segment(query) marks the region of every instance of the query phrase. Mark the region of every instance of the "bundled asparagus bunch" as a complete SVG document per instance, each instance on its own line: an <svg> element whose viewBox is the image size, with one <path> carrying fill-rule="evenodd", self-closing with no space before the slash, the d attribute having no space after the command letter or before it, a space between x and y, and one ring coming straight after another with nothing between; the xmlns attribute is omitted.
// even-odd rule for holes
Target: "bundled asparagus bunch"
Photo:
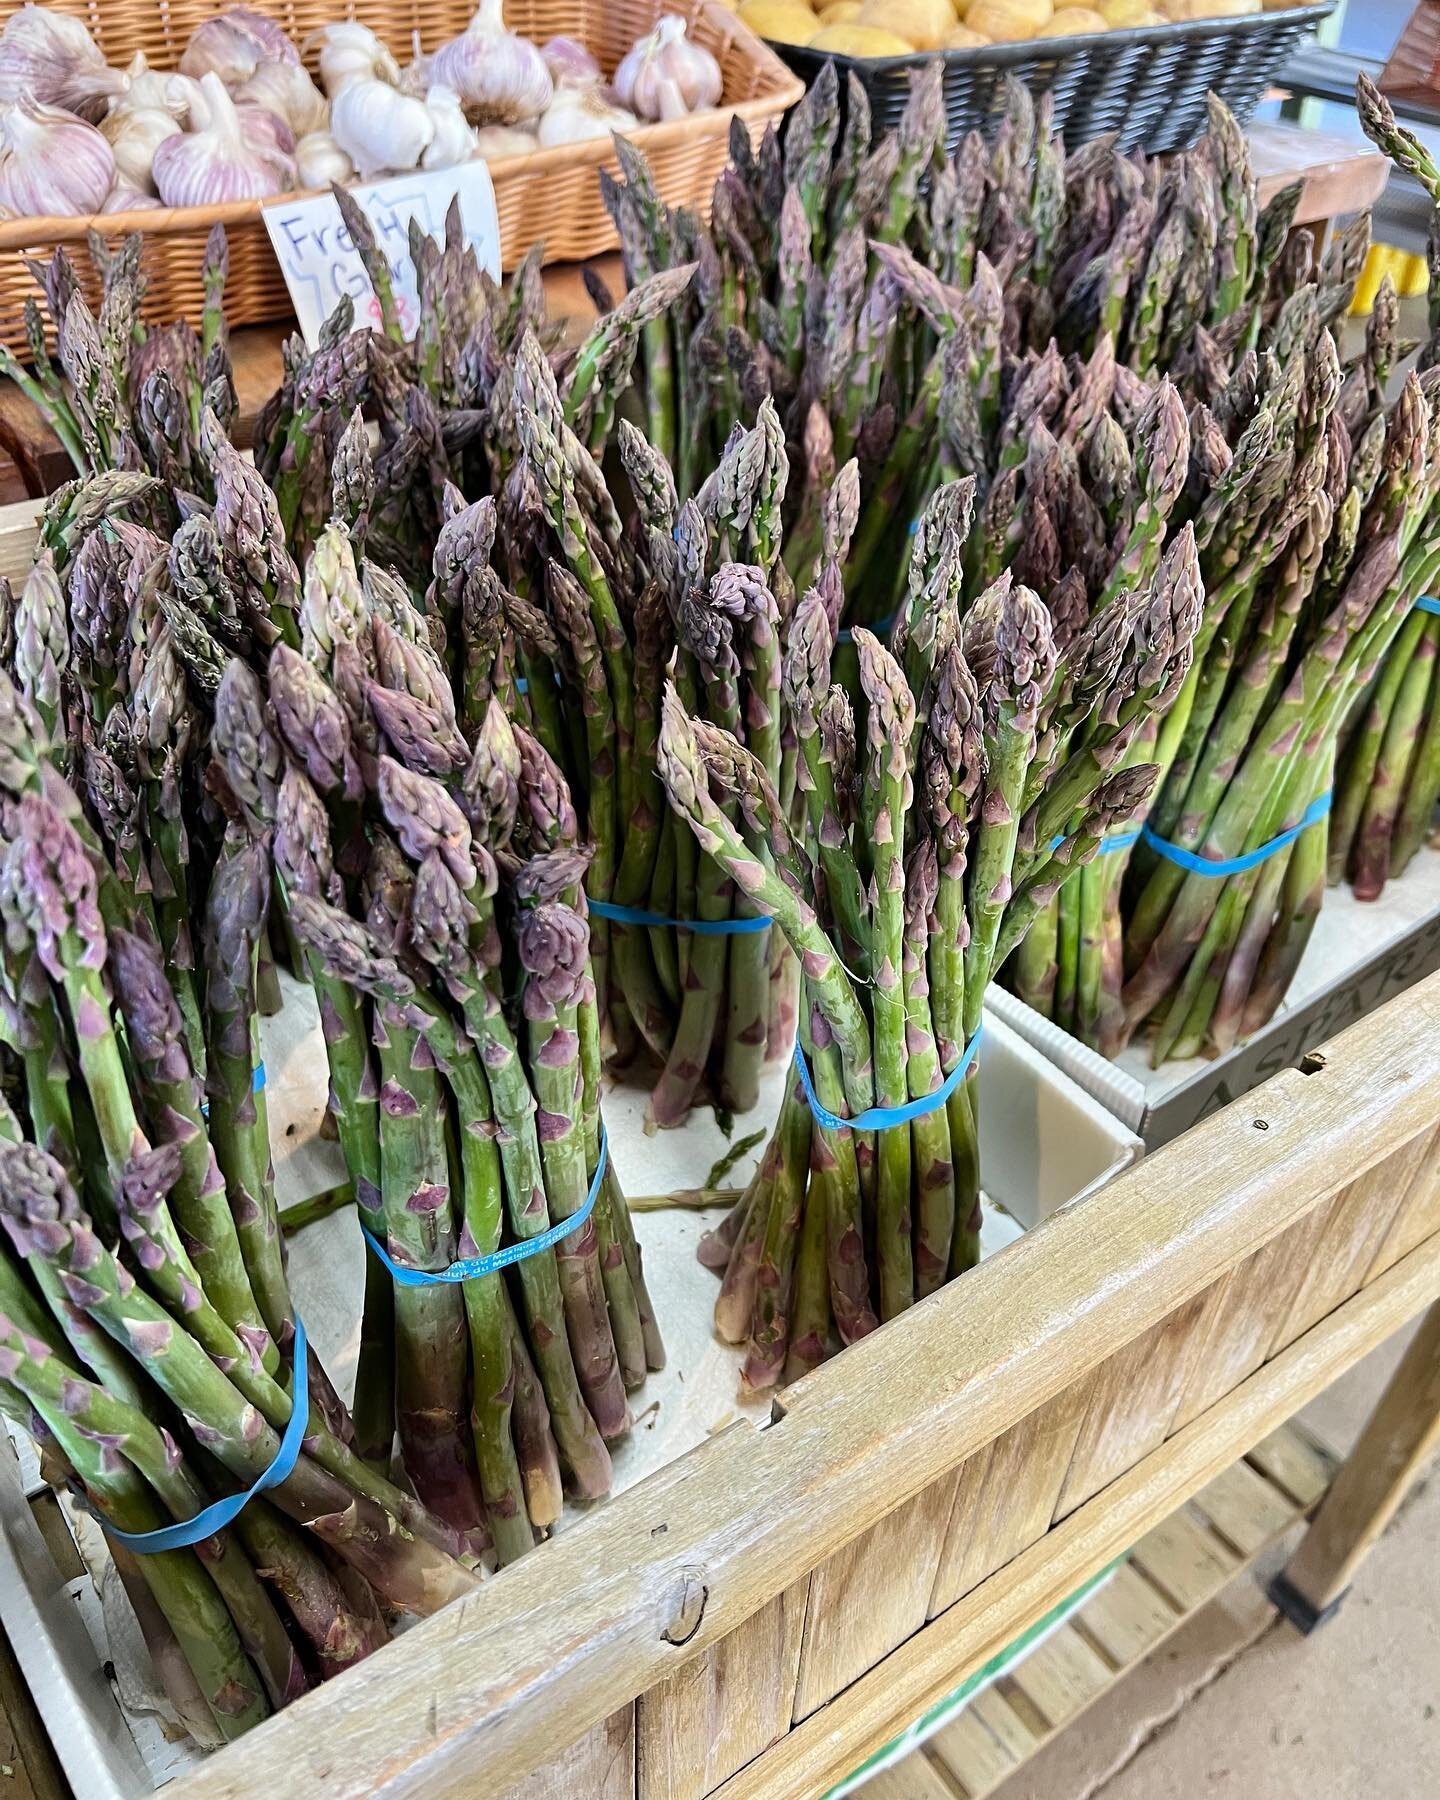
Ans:
<svg viewBox="0 0 1440 1800"><path fill-rule="evenodd" d="M1273 358L1285 363L1312 309L1326 327L1343 310L1364 259L1365 223L1341 235L1317 266L1304 233L1286 243L1296 190L1259 209L1242 135L1222 104L1213 105L1210 135L1189 154L1154 166L1093 143L1067 159L1024 89L1013 83L993 148L972 136L946 161L937 69L919 75L900 131L872 144L863 93L852 84L841 134L833 79L818 81L792 122L783 153L769 140L755 153L737 132L731 165L716 188L711 227L657 205L644 163L626 151L626 183L609 191L632 275L694 259L699 273L669 315L646 331L643 386L655 441L704 444L728 431L740 395L771 394L790 440L785 567L801 590L812 580L836 458L853 457L862 498L844 569L847 619L889 628L905 580L907 531L940 480L964 474L976 479L978 519L963 573L966 605L1006 566L1042 597L1062 645L1124 585L1143 582L1183 523L1196 525L1207 583L1220 591L1201 643L1207 648L1235 591L1260 581L1283 552L1299 515L1281 516L1292 446L1249 441L1226 496L1257 475L1250 495L1278 516L1231 521L1216 491L1271 382ZM1014 977L1027 1000L1109 1051L1128 1036L1121 896L1143 809L1040 919ZM1167 765L1178 747L1153 717L1130 754ZM1353 401L1361 372L1343 378Z"/></svg>
<svg viewBox="0 0 1440 1800"><path fill-rule="evenodd" d="M941 488L922 517L909 569L909 600L890 647L857 628L860 703L832 678L834 624L822 590L810 589L799 603L784 667L807 817L796 831L762 761L731 734L691 714L676 686L667 684L659 744L665 792L701 847L785 933L804 970L800 1041L794 1077L760 1171L701 1256L724 1274L715 1322L726 1340L748 1344L744 1378L757 1389L793 1377L970 1266L978 1257L979 1171L971 1072L989 979L1057 890L1144 799L1156 771L1128 756L1148 717L1167 706L1185 677L1202 602L1192 533L1182 531L1138 588L1122 587L1061 652L1041 599L1004 572L962 617L960 595L974 493L969 480Z"/></svg>
<svg viewBox="0 0 1440 1800"><path fill-rule="evenodd" d="M636 509L635 533L626 536L597 464L571 429L550 367L535 340L526 339L515 361L511 421L521 453L510 492L534 493L543 523L527 544L515 521L505 539L516 585L544 595L551 634L547 643L532 633L525 659L527 691L510 702L559 760L569 758L594 851L586 887L593 904L597 971L608 970L608 1030L623 1064L659 1064L649 1111L656 1125L679 1125L699 1097L736 1112L754 1106L765 1055L788 1055L794 1027L794 966L723 872L696 859L694 845L664 807L656 760L661 688L667 666L701 715L744 738L781 792L793 790L794 757L785 758L780 699L781 639L791 593L782 576L780 516L788 471L777 416L767 404L749 430L738 428L698 498L681 508L668 464L625 419L619 423L618 454ZM832 565L844 554L845 499L836 495Z"/></svg>
<svg viewBox="0 0 1440 1800"><path fill-rule="evenodd" d="M1213 537L1202 559L1211 590L1203 658L1166 732L1176 747L1151 823L1165 843L1145 855L1127 923L1125 1010L1129 1028L1154 1018L1153 1060L1225 1049L1269 1020L1288 987L1324 896L1327 810L1341 728L1401 632L1402 657L1425 623L1412 607L1434 584L1440 523L1437 519L1436 402L1440 389L1432 367L1408 377L1388 414L1382 398L1395 347L1384 322L1394 311L1384 304L1363 357L1345 373L1328 335L1323 299L1303 283L1286 298L1274 325L1266 367L1238 366L1228 391L1255 381L1256 407L1237 439L1221 485L1230 500L1219 564ZM1348 845L1355 821L1353 786L1342 791L1337 843ZM1362 118L1385 139L1383 101L1362 89ZM1396 795L1378 796L1377 813L1392 818Z"/></svg>
<svg viewBox="0 0 1440 1800"><path fill-rule="evenodd" d="M259 717L259 729L230 732L232 789L272 759L276 866L321 1005L336 1122L367 1229L393 1272L393 1364L379 1351L359 1375L383 1435L392 1380L403 1462L420 1493L458 1528L489 1531L501 1561L513 1560L559 1517L562 1477L583 1497L609 1491L609 1443L629 1430L626 1396L663 1357L622 1192L607 1158L600 1114L599 1015L582 886L588 859L564 777L542 746L491 698L472 743L460 730L449 685L405 592L368 562L358 568L350 535L336 522L322 530L306 572L300 654L280 643L270 653L268 708L256 678L232 664L237 712ZM461 1285L430 1280L457 1262L486 1259ZM468 509L468 530L483 533L489 500Z"/></svg>
<svg viewBox="0 0 1440 1800"><path fill-rule="evenodd" d="M406 1477L463 1543L513 1558L558 1517L562 1477L587 1496L609 1489L609 1442L629 1428L626 1394L662 1356L622 1195L606 1160L599 1116L598 1013L581 888L588 860L564 778L534 737L512 729L489 693L508 630L500 584L484 565L497 509L444 486L432 584L416 593L367 555L381 475L357 411L335 438L333 487L301 580L275 494L239 456L202 393L194 458L214 502L152 476L103 470L55 504L43 530L49 550L16 608L15 659L25 692L64 723L96 819L156 941L180 937L203 900L189 865L214 861L220 883L231 837L273 848L278 885L266 878L248 930L257 973L266 927L316 991L331 1077L331 1110L375 1254L369 1264L355 1405L357 1447L377 1468L388 1468L397 1427ZM200 1021L195 1067L253 1112L243 973L230 965L176 973L182 1016ZM514 1286L488 1262L467 1282L431 1281L458 1257L521 1262ZM335 367L353 372L372 366L342 318L329 334ZM236 1164L259 1178L264 1116L237 1139ZM458 642L466 730L438 643ZM354 397L355 383L315 375L305 391ZM557 1243L516 1252L555 1223ZM88 315L72 300L67 338ZM192 441L178 414L171 449ZM144 509L149 525L108 515Z"/></svg>
<svg viewBox="0 0 1440 1800"><path fill-rule="evenodd" d="M475 267L456 226L442 250L412 233L424 325L413 347L352 331L340 316L313 357L294 351L284 387L260 420L258 459L303 538L312 539L327 502L312 489L324 466L314 446L334 439L341 462L347 455L336 409L358 401L378 413L382 438L373 494L344 502L368 555L419 587L433 569L424 606L454 689L461 727L477 732L492 691L566 772L593 853L586 876L605 1054L654 1081L653 1119L678 1125L701 1093L733 1112L753 1107L767 1045L786 1053L793 1033L794 973L776 942L713 870L698 884L695 852L662 807L654 751L662 668L678 648L698 699L713 698L720 722L755 730L779 769L781 723L777 704L779 635L791 592L779 562L787 467L777 419L769 408L715 474L706 511L709 545L686 576L672 568L679 504L668 463L620 413L638 351L692 281L691 264L656 272L616 303L597 289L602 317L575 351L556 346L529 262L502 297ZM706 582L723 562L750 572L741 598L735 689L708 687L708 617L682 607L687 582ZM627 532L600 466L613 434L632 490L636 524ZM388 318L388 269L360 213L346 214ZM459 504L457 482L496 501L480 513ZM340 369L365 371L358 389L339 379Z"/></svg>
<svg viewBox="0 0 1440 1800"><path fill-rule="evenodd" d="M181 1716L202 1744L222 1743L385 1642L392 1609L427 1614L475 1587L472 1546L354 1449L352 1423L304 1340L285 1275L271 1169L256 1000L256 969L270 886L267 842L239 827L226 832L200 930L207 981L200 1014L211 1073L202 1085L187 1045L178 970L162 952L147 875L146 827L137 807L130 814L132 856L113 856L64 773L66 749L44 720L48 680L27 696L0 675L0 919L3 923L3 1061L19 1110L0 1105L0 1385L6 1411L34 1435L49 1469L119 1534L115 1557ZM230 1522L169 1548L130 1539L194 1517L218 1496L259 1482L264 1488ZM56 582L46 555L20 597L15 653ZM87 513L84 489L66 514L73 529ZM48 646L52 661L63 636L63 614Z"/></svg>
<svg viewBox="0 0 1440 1800"><path fill-rule="evenodd" d="M1434 681L1440 658L1440 619L1432 610L1434 595L1424 595L1422 607L1404 620L1377 676L1352 707L1341 748L1329 856L1329 881L1349 879L1358 899L1377 899L1390 877L1402 874L1428 835L1440 795L1440 690ZM1434 367L1440 342L1440 171L1417 138L1398 127L1386 103L1362 87L1361 120L1374 142L1423 185L1431 198L1429 325L1431 336L1420 357L1421 369ZM1396 359L1397 304L1387 281L1376 296L1367 335L1376 376L1385 377Z"/></svg>

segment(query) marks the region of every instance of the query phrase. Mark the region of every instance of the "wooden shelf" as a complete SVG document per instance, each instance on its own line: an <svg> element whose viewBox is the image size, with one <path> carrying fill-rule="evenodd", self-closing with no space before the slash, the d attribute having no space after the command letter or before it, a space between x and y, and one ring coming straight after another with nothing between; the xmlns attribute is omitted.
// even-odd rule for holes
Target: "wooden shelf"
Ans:
<svg viewBox="0 0 1440 1800"><path fill-rule="evenodd" d="M1293 1421L1269 1436L1143 1537L1126 1560L1072 1616L1034 1646L1023 1659L982 1690L909 1757L880 1772L860 1790L867 1800L984 1800L1064 1727L1111 1691L1124 1676L1316 1507L1329 1486L1335 1460Z"/></svg>

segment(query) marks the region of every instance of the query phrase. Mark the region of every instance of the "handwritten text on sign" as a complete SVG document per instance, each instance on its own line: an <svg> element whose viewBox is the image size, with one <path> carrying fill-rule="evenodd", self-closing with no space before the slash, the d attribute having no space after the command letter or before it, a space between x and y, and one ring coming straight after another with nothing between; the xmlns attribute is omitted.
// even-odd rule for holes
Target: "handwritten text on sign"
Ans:
<svg viewBox="0 0 1440 1800"><path fill-rule="evenodd" d="M499 229L493 188L485 162L477 160L443 171L417 172L354 188L352 194L372 222L378 247L389 264L397 313L407 339L419 324L414 272L409 253L409 227L412 217L436 241L443 239L445 215L452 199L458 198L464 233L480 264L497 280L500 273ZM332 194L271 204L264 212L265 222L307 344L314 348L321 325L346 294L354 301L356 322L381 328L379 305Z"/></svg>

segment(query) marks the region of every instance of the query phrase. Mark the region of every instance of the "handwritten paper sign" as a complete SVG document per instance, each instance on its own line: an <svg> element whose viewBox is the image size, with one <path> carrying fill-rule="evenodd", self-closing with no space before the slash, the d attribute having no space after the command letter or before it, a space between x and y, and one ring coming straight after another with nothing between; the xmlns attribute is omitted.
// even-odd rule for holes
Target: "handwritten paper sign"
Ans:
<svg viewBox="0 0 1440 1800"><path fill-rule="evenodd" d="M417 172L354 188L352 193L374 226L377 244L389 263L397 311L406 337L412 337L418 324L417 294L408 245L412 217L437 241L443 238L445 214L457 196L465 234L479 261L498 280L500 273L499 227L493 187L485 162L476 160L448 170ZM264 219L307 345L315 347L320 327L345 294L354 300L356 322L380 329L380 308L332 194L274 203L264 210Z"/></svg>

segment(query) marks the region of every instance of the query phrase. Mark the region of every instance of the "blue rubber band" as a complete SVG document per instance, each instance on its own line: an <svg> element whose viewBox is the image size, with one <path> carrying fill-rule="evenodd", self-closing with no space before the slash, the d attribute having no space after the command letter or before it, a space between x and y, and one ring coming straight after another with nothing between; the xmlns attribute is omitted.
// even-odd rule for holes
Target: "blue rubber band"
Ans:
<svg viewBox="0 0 1440 1800"><path fill-rule="evenodd" d="M769 914L709 921L699 920L683 920L604 900L592 899L588 901L589 911L596 916L618 924L651 928L671 928L702 936L722 936L745 935L767 930L773 922Z"/></svg>
<svg viewBox="0 0 1440 1800"><path fill-rule="evenodd" d="M1096 854L1103 855L1123 851L1132 847L1143 836L1143 828L1137 828L1133 831L1102 838ZM1050 842L1048 848L1051 853L1059 849L1067 840L1068 834L1062 833L1056 835Z"/></svg>
<svg viewBox="0 0 1440 1800"><path fill-rule="evenodd" d="M1144 836L1144 827L1138 827L1131 831L1117 834L1102 839L1097 854L1102 855L1120 852L1131 848Z"/></svg>
<svg viewBox="0 0 1440 1800"><path fill-rule="evenodd" d="M867 1130L884 1130L908 1123L942 1107L965 1075L977 1052L983 1035L983 1022L954 1068L939 1087L931 1093L895 1106L880 1106L869 1108L851 1117L841 1117L825 1108L816 1095L810 1071L798 1038L794 1048L794 1060L808 1104L817 1122L825 1128L838 1131Z"/></svg>
<svg viewBox="0 0 1440 1800"><path fill-rule="evenodd" d="M585 1202L575 1213L535 1237L518 1241L494 1253L456 1261L441 1271L424 1271L397 1264L377 1238L362 1224L362 1230L367 1243L398 1285L413 1288L439 1284L463 1282L491 1275L549 1249L579 1228L590 1215L598 1198L608 1160L608 1139L601 1124L597 1164Z"/></svg>
<svg viewBox="0 0 1440 1800"><path fill-rule="evenodd" d="M212 1503L190 1519L147 1532L129 1533L113 1526L97 1512L93 1513L109 1537L138 1554L151 1554L184 1548L204 1541L230 1525L252 1498L283 1483L296 1466L306 1431L310 1407L308 1391L308 1345L303 1323L297 1316L292 1352L291 1415L284 1429L276 1455L269 1466L247 1490Z"/></svg>
<svg viewBox="0 0 1440 1800"><path fill-rule="evenodd" d="M1211 860L1161 838L1146 825L1141 834L1148 845L1164 858L1191 873L1216 878L1242 873L1261 864L1295 841L1298 837L1329 813L1333 796L1328 792L1310 804L1298 823L1260 847L1233 859Z"/></svg>
<svg viewBox="0 0 1440 1800"><path fill-rule="evenodd" d="M267 1081L265 1064L262 1060L255 1068L252 1079L252 1093L259 1094L265 1090ZM208 1100L202 1100L200 1109L202 1117L209 1119L210 1105Z"/></svg>
<svg viewBox="0 0 1440 1800"><path fill-rule="evenodd" d="M1416 610L1433 615L1440 616L1440 598L1433 596L1422 596L1415 601Z"/></svg>

